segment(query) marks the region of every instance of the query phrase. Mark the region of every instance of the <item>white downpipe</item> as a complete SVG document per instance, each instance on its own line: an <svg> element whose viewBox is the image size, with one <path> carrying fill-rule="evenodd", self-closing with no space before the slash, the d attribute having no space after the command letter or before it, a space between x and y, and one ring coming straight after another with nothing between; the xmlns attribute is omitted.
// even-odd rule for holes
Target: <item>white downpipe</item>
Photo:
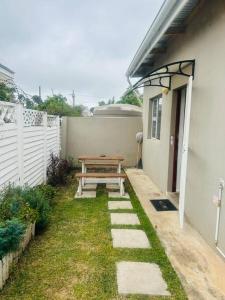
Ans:
<svg viewBox="0 0 225 300"><path fill-rule="evenodd" d="M216 248L218 251L223 257L224 259L225 257L225 255L219 247L216 247Z"/></svg>
<svg viewBox="0 0 225 300"><path fill-rule="evenodd" d="M221 210L221 205L223 192L224 186L224 180L222 179L220 179L219 186L218 200L217 207L217 214L216 225L215 240L216 248L221 255L225 258L225 253L220 249L218 245L219 231L220 218Z"/></svg>
<svg viewBox="0 0 225 300"><path fill-rule="evenodd" d="M220 217L221 207L222 195L224 187L224 181L221 179L220 178L219 187L218 197L217 210L216 226L215 239L215 243L217 246L218 242L219 230Z"/></svg>
<svg viewBox="0 0 225 300"><path fill-rule="evenodd" d="M179 206L179 213L180 227L183 228L184 222L185 199L186 180L187 170L188 149L189 141L190 118L191 110L192 90L192 83L193 79L190 75L187 87L187 92L185 110L184 130L183 143L182 149L181 170L180 185Z"/></svg>
<svg viewBox="0 0 225 300"><path fill-rule="evenodd" d="M218 240L219 230L220 216L220 212L221 208L220 203L218 207L217 206L217 211L216 224L215 239L215 243L217 246Z"/></svg>

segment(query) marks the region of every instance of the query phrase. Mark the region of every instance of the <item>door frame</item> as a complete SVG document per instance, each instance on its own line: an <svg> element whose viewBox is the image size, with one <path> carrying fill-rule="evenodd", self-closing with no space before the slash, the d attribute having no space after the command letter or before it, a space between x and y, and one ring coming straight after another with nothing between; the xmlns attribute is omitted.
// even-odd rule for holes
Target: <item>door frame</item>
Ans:
<svg viewBox="0 0 225 300"><path fill-rule="evenodd" d="M180 114L181 104L181 89L179 89L175 92L177 93L176 102L177 100L176 107L175 121L174 138L174 142L173 161L173 165L172 182L172 192L176 192L177 171L178 150L178 144L179 142L177 137L179 133Z"/></svg>
<svg viewBox="0 0 225 300"><path fill-rule="evenodd" d="M181 129L181 125L183 126L184 126L185 108L186 101L187 85L183 85L183 86L178 88L176 91L176 106L175 111L176 109L175 116L174 139L174 144L173 155L172 162L173 160L172 167L172 192L178 192L177 190L178 186L177 184L178 170L179 156L181 162L180 152L181 148L179 148L183 145L180 146L180 136L181 130L182 130L183 132L183 128ZM182 94L184 90L185 94L185 99L182 98ZM182 116L181 114L184 109L184 113ZM182 124L181 124L181 120L182 120ZM182 135L182 139L183 141L183 137ZM184 103L181 102L184 101ZM180 176L180 171L179 174Z"/></svg>
<svg viewBox="0 0 225 300"><path fill-rule="evenodd" d="M187 88L186 100L185 109L184 130L183 141L182 149L181 166L180 184L179 203L179 213L180 227L183 228L184 224L185 199L186 184L187 172L188 150L189 150L189 141L190 121L191 110L192 94L192 86L193 78L194 77L190 76L188 81Z"/></svg>

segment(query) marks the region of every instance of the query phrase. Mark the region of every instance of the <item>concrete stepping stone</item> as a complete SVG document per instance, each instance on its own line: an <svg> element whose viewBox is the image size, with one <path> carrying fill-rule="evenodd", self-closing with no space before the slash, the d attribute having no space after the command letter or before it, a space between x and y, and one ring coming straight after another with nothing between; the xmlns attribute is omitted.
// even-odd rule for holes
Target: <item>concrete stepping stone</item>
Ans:
<svg viewBox="0 0 225 300"><path fill-rule="evenodd" d="M108 197L111 198L115 198L126 199L130 199L129 195L130 194L126 193L122 196L121 197L119 190L118 192L112 191L113 192L108 192Z"/></svg>
<svg viewBox="0 0 225 300"><path fill-rule="evenodd" d="M114 225L140 225L140 222L138 218L137 214L133 213L111 213L110 216L111 220L111 224Z"/></svg>
<svg viewBox="0 0 225 300"><path fill-rule="evenodd" d="M108 208L109 210L122 209L133 209L133 207L130 201L108 201Z"/></svg>
<svg viewBox="0 0 225 300"><path fill-rule="evenodd" d="M82 195L78 195L78 193L77 191L74 197L74 198L78 199L77 198L81 199L88 198L96 198L96 191L84 191L83 190Z"/></svg>
<svg viewBox="0 0 225 300"><path fill-rule="evenodd" d="M116 248L140 248L144 249L146 248L150 248L150 244L146 234L143 230L133 229L111 229L111 231L113 242L113 247Z"/></svg>
<svg viewBox="0 0 225 300"><path fill-rule="evenodd" d="M153 263L137 262L127 262L119 262L116 264L117 270L117 280L118 290L119 294L138 294L156 296L169 296L170 292L167 289L167 285L162 276L161 270L158 265Z"/></svg>

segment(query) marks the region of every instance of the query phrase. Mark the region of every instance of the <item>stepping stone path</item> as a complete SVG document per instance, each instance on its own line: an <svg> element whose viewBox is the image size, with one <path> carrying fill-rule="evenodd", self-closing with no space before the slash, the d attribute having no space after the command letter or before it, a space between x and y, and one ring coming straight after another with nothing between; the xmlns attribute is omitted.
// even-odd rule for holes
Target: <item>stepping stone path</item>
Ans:
<svg viewBox="0 0 225 300"><path fill-rule="evenodd" d="M117 279L118 293L127 295L134 294L156 296L169 296L170 294L167 289L167 285L162 276L159 266L156 263L140 262L123 261L116 264L117 270ZM114 248L144 249L149 249L151 246L146 234L142 229L124 229L112 228L111 232ZM120 213L110 213L111 223L113 225L140 225L140 221L136 213ZM132 203L129 201L123 201L116 200L112 201L108 201L108 210L121 209L133 209ZM120 192L109 192L109 198L114 198L121 199ZM129 195L125 193L125 198L129 199Z"/></svg>
<svg viewBox="0 0 225 300"><path fill-rule="evenodd" d="M83 191L81 196L80 194L79 196L78 192L76 192L75 196L76 200L78 198L82 199L87 198L96 198L96 191Z"/></svg>
<svg viewBox="0 0 225 300"><path fill-rule="evenodd" d="M109 210L124 209L133 209L133 207L130 201L109 201L108 204L108 208Z"/></svg>
<svg viewBox="0 0 225 300"><path fill-rule="evenodd" d="M111 232L113 240L113 247L116 248L150 248L150 244L146 235L144 231L143 230L131 229L111 229Z"/></svg>
<svg viewBox="0 0 225 300"><path fill-rule="evenodd" d="M140 222L138 218L137 214L133 213L112 213L110 214L111 218L111 224L114 225L140 225Z"/></svg>
<svg viewBox="0 0 225 300"><path fill-rule="evenodd" d="M117 278L118 290L120 294L134 294L157 295L163 295L168 296L171 294L167 290L167 283L163 280L162 275L160 269L157 265L153 263L133 262L118 262L117 265Z"/></svg>

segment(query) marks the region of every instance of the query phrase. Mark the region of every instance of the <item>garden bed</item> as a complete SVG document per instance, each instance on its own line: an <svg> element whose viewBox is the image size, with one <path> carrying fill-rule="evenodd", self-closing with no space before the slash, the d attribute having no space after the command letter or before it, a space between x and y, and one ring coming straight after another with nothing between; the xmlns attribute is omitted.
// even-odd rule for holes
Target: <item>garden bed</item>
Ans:
<svg viewBox="0 0 225 300"><path fill-rule="evenodd" d="M53 204L53 199L55 195L55 188L48 185L41 185L32 188L26 187L15 187L10 185L1 191L0 198L0 289L2 289L10 275L13 265L18 262L19 258L31 239L34 235L36 230L37 232L42 233L49 223L49 219Z"/></svg>
<svg viewBox="0 0 225 300"><path fill-rule="evenodd" d="M32 224L31 224L27 227L22 240L20 243L18 250L11 252L5 255L0 261L0 288L1 290L9 277L13 265L18 262L18 260L22 253L25 249L34 235L35 235L35 223L34 223Z"/></svg>

